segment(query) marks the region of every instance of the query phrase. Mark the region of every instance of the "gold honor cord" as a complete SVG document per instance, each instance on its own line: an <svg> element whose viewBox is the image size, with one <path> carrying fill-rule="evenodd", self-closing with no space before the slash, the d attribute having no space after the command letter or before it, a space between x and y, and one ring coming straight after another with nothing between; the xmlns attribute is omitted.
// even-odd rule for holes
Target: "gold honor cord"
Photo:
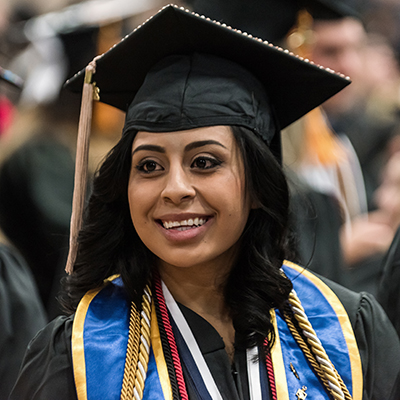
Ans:
<svg viewBox="0 0 400 400"><path fill-rule="evenodd" d="M289 296L289 300L294 316L306 339L318 363L318 366L315 365L315 360L312 360L309 352L305 350L304 342L300 335L293 335L300 346L320 377L322 381L335 400L351 400L352 398L342 379L331 362L306 315L301 303L294 290L293 289ZM293 334L292 328L290 324L288 325Z"/></svg>
<svg viewBox="0 0 400 400"><path fill-rule="evenodd" d="M151 290L147 284L142 297L142 311L139 313L134 303L131 303L131 307L128 342L125 365L123 381L120 400L141 400L143 397L144 388L147 372L150 349L150 331L151 309Z"/></svg>

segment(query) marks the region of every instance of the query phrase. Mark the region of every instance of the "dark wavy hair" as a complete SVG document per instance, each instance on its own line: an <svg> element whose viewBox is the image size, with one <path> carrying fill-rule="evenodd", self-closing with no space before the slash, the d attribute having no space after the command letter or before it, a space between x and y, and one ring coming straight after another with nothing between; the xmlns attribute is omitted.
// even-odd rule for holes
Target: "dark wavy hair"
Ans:
<svg viewBox="0 0 400 400"><path fill-rule="evenodd" d="M252 202L258 207L251 210L241 239L237 258L223 289L227 306L231 311L234 326L239 338L237 347L249 347L263 342L266 337L271 337L270 346L274 340L274 332L269 311L274 308L282 308L292 287L291 282L280 272L280 268L287 255L288 241L287 237L288 227L289 193L285 177L281 166L265 143L251 131L242 127L233 126L232 130L243 160L245 171L245 183ZM100 286L108 276L120 273L129 297L140 307L142 292L145 285L149 280L156 263L156 256L148 250L136 233L130 215L127 190L131 166L131 147L137 131L131 131L124 134L120 141L110 152L96 174L93 183L93 190L87 206L82 230L79 235L79 247L73 274L65 278L63 282L64 289L60 297L60 302L68 313L74 312L80 299L89 290Z"/></svg>

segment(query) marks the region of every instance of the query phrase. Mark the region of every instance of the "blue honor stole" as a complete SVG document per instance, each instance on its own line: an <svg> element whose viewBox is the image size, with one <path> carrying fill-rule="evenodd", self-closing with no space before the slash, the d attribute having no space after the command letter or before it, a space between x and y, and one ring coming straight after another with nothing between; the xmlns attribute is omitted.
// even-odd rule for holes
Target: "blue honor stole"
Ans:
<svg viewBox="0 0 400 400"><path fill-rule="evenodd" d="M74 319L72 334L72 355L74 376L78 400L95 400L99 399L120 400L129 332L130 303L126 298L121 278L110 278L102 288L90 291L85 295L79 304ZM332 362L355 400L362 400L362 378L361 363L353 331L344 308L333 292L318 278L294 264L286 262L282 269L291 280L304 309L312 325ZM310 399L329 399L326 391L309 365L302 351L291 334L283 317L277 311L272 313L276 334L276 341L271 352L278 400L286 400L295 399L297 390L307 387L306 393ZM143 400L172 400L172 391L167 367L162 348L158 324L153 301L151 321L151 348Z"/></svg>
<svg viewBox="0 0 400 400"><path fill-rule="evenodd" d="M354 400L362 400L363 380L361 361L354 333L348 316L342 304L330 288L315 275L293 263L286 261L282 267L286 275L290 279L310 322L329 358L338 372ZM330 399L314 371L310 369L307 359L290 332L290 331L280 312L276 311L273 320L277 337L276 342L271 352L277 391L278 400L296 399L295 394L305 386L308 399Z"/></svg>
<svg viewBox="0 0 400 400"><path fill-rule="evenodd" d="M74 319L72 334L72 356L74 377L78 400L97 400L101 399L114 400L120 400L125 365L126 353L128 343L130 314L130 303L126 298L121 277L111 277L102 288L90 291L83 297L78 306ZM143 396L143 400L172 400L172 392L167 367L162 349L157 320L153 302L151 316L151 348Z"/></svg>

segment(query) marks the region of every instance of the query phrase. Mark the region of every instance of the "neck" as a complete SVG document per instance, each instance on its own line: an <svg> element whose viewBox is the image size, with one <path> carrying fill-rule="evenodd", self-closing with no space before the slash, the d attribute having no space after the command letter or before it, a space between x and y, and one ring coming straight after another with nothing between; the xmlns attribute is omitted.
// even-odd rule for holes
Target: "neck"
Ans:
<svg viewBox="0 0 400 400"><path fill-rule="evenodd" d="M225 348L231 360L233 361L235 332L229 310L225 302L224 293L224 283L230 268L226 268L223 270L214 268L210 266L194 267L187 267L181 268L168 265L160 265L159 270L161 278L168 288L175 300L195 312L202 317L214 327L222 338L225 344Z"/></svg>
<svg viewBox="0 0 400 400"><path fill-rule="evenodd" d="M215 318L221 318L227 315L227 311L223 294L225 279L229 272L229 268L219 269L208 266L197 266L180 268L169 265L162 264L159 268L161 278L168 288L175 300L207 319L206 316L212 316Z"/></svg>

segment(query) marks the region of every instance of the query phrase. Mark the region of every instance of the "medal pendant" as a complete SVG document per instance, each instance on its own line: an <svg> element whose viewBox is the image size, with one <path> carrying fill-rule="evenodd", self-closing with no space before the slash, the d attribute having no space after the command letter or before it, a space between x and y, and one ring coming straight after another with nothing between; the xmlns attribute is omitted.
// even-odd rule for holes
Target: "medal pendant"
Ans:
<svg viewBox="0 0 400 400"><path fill-rule="evenodd" d="M307 391L307 387L305 386L304 386L296 392L296 396L298 400L305 400L307 396L306 389Z"/></svg>

